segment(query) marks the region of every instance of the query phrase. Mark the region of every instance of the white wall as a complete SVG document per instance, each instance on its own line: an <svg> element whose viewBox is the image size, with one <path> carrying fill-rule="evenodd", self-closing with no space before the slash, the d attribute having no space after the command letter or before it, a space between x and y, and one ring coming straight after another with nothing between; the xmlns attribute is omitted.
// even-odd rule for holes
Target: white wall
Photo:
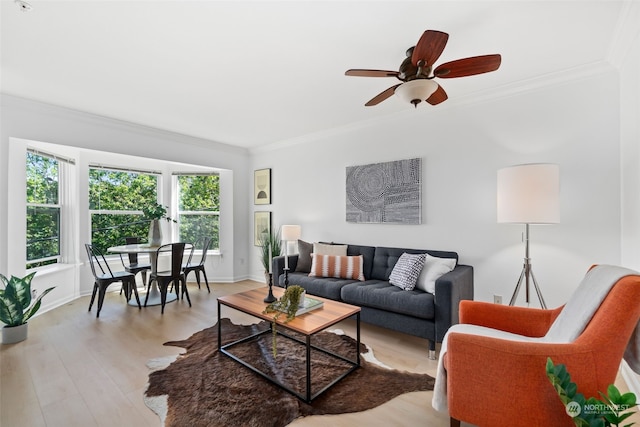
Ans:
<svg viewBox="0 0 640 427"><path fill-rule="evenodd" d="M618 83L617 73L612 70L589 78L482 103L408 109L396 117L370 125L316 137L303 142L284 143L254 151L253 169L273 168L273 205L255 210L272 210L274 226L293 223L302 225L302 239L309 241L325 240L359 244L449 250L458 251L461 262L475 267L475 299L490 301L495 293L508 302L521 270L525 251L521 238L523 226L496 223L496 172L503 167L522 163L551 162L560 164L561 182L561 224L531 227L531 254L534 272L549 307L563 304L592 263L620 263L620 186L619 97L614 89ZM345 221L345 170L347 166L402 159L414 157L423 158L423 225L353 225ZM250 271L256 279L262 276L255 248ZM521 291L519 303L525 298Z"/></svg>
<svg viewBox="0 0 640 427"><path fill-rule="evenodd" d="M20 275L24 273L24 236L25 232L24 207L24 159L27 141L37 141L96 151L77 150L79 160L76 167L78 175L86 173L89 163L98 160L111 165L116 161L105 152L136 156L132 162L139 164L148 156L159 160L199 165L221 169L221 202L231 209L221 212L220 237L222 256L217 258L217 265L207 273L212 280L235 281L248 277L248 267L245 262L249 232L246 225L250 222L247 207L250 202L248 190L251 175L249 171L247 150L184 136L5 95L2 94L0 116L2 126L0 130L0 273ZM73 250L73 262L79 267L48 274L37 274L33 284L40 289L50 284L59 286L44 302L45 307L61 301L66 301L90 290L92 282L89 271L81 264L87 259L82 244L89 238L88 216L79 212L76 233L78 244ZM83 212L88 209L88 200L80 187L78 204ZM85 181L76 177L76 185L82 186Z"/></svg>
<svg viewBox="0 0 640 427"><path fill-rule="evenodd" d="M621 137L621 161L623 166L622 185L622 224L622 262L640 271L640 170L639 166L640 160L640 32L635 25L636 34L621 65L620 80L621 113L620 117ZM640 6L636 6L635 23L640 19Z"/></svg>

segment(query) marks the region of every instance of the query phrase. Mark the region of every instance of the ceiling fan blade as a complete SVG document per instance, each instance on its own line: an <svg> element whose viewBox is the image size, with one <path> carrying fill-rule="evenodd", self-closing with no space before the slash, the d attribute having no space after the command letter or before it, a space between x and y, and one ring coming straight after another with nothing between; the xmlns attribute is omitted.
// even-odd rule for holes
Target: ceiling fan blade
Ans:
<svg viewBox="0 0 640 427"><path fill-rule="evenodd" d="M448 96L444 90L439 84L437 90L425 101L432 105L436 105L443 102L448 99Z"/></svg>
<svg viewBox="0 0 640 427"><path fill-rule="evenodd" d="M438 66L434 71L434 76L441 78L454 78L468 76L485 73L497 70L501 63L501 55L497 54L465 58L453 61Z"/></svg>
<svg viewBox="0 0 640 427"><path fill-rule="evenodd" d="M419 61L423 60L428 67L434 64L436 60L440 57L447 43L449 35L443 32L432 30L427 30L422 35L414 49L412 54L411 61L414 66L418 66Z"/></svg>
<svg viewBox="0 0 640 427"><path fill-rule="evenodd" d="M378 70L364 69L350 69L345 72L346 77L347 76L373 77L397 77L399 74L399 72L395 71Z"/></svg>
<svg viewBox="0 0 640 427"><path fill-rule="evenodd" d="M365 106L372 106L376 105L385 100L393 95L395 90L401 84L397 84L385 90L374 97L365 104Z"/></svg>

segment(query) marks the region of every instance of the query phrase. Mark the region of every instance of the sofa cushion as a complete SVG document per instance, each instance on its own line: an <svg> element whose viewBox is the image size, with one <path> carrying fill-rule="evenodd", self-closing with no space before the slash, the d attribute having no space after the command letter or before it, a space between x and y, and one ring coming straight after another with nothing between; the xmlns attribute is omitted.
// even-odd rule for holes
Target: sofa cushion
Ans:
<svg viewBox="0 0 640 427"><path fill-rule="evenodd" d="M363 256L345 256L323 255L314 253L312 256L312 264L309 276L330 277L350 279L354 279L364 281L363 270Z"/></svg>
<svg viewBox="0 0 640 427"><path fill-rule="evenodd" d="M344 285L359 282L351 279L331 278L327 278L312 276L302 273L295 272L289 274L289 285L298 285L304 288L308 294L322 297L338 301L341 301L341 290ZM279 283L283 283L281 279Z"/></svg>
<svg viewBox="0 0 640 427"><path fill-rule="evenodd" d="M313 244L306 242L302 240L298 240L298 260L295 271L300 272L309 273L311 268L311 254L313 251Z"/></svg>
<svg viewBox="0 0 640 427"><path fill-rule="evenodd" d="M370 276L365 275L366 278L388 281L393 268L400 256L404 253L414 254L427 253L433 256L443 258L455 258L457 263L458 256L457 252L422 250L385 247L376 247L375 250L372 270Z"/></svg>
<svg viewBox="0 0 640 427"><path fill-rule="evenodd" d="M422 270L416 282L415 288L431 293L435 293L435 281L442 276L442 275L451 271L455 268L456 260L452 258L444 258L434 257L426 253L426 259Z"/></svg>
<svg viewBox="0 0 640 427"><path fill-rule="evenodd" d="M355 305L375 308L388 311L412 316L424 319L434 319L435 313L434 295L429 293L418 290L414 290L406 291L390 284L386 281L376 280L368 280L364 282L356 282L343 285L341 292L341 297L344 302Z"/></svg>
<svg viewBox="0 0 640 427"><path fill-rule="evenodd" d="M423 269L425 262L426 254L413 254L403 253L398 260L393 269L389 278L389 282L393 285L405 290L411 290L415 288L417 280Z"/></svg>
<svg viewBox="0 0 640 427"><path fill-rule="evenodd" d="M374 255L375 251L375 247L371 246L352 245L348 245L347 252L347 256L354 256L363 255L363 272L365 280L371 278L371 273L373 266Z"/></svg>

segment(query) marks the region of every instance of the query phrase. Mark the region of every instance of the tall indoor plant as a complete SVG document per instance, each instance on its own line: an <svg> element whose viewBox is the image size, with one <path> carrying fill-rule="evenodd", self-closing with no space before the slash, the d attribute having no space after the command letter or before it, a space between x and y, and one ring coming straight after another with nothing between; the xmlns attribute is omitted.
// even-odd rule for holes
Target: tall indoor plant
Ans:
<svg viewBox="0 0 640 427"><path fill-rule="evenodd" d="M279 230L277 231L272 231L261 235L259 240L260 246L260 260L264 268L264 272L267 284L269 280L269 274L271 271L271 266L272 258L281 254L281 242L279 238L280 234Z"/></svg>
<svg viewBox="0 0 640 427"><path fill-rule="evenodd" d="M22 278L12 276L8 279L5 275L0 274L0 280L3 286L0 290L0 319L5 325L2 330L3 342L5 344L15 343L26 339L27 335L27 322L39 309L41 305L41 299L56 287L51 287L42 292L36 299L32 299L31 286L31 280L37 272L33 272Z"/></svg>
<svg viewBox="0 0 640 427"><path fill-rule="evenodd" d="M142 211L145 218L151 221L149 230L148 241L149 245L154 246L160 246L162 243L162 230L160 220L164 219L168 222L178 222L169 217L167 213L169 207L156 203L143 207Z"/></svg>

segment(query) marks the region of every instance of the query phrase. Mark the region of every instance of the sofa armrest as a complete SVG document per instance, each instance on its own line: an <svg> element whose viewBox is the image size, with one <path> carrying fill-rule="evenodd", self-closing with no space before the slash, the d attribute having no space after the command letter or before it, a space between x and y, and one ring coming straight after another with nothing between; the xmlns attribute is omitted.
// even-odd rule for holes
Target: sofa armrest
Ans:
<svg viewBox="0 0 640 427"><path fill-rule="evenodd" d="M277 256L272 258L272 262L273 284L280 286L280 285L284 286L284 277L281 282L280 278L284 276L285 256ZM289 272L292 272L296 270L297 263L298 259L298 254L293 255L289 255L288 258Z"/></svg>
<svg viewBox="0 0 640 427"><path fill-rule="evenodd" d="M436 342L441 342L448 329L453 325L459 323L459 305L461 300L472 300L474 296L473 266L459 264L450 272L445 274L435 281L435 330Z"/></svg>
<svg viewBox="0 0 640 427"><path fill-rule="evenodd" d="M535 308L507 306L485 302L473 301L462 301L460 304L460 323L472 324L513 333L520 335L532 337L540 337L545 335L562 308L552 310Z"/></svg>

